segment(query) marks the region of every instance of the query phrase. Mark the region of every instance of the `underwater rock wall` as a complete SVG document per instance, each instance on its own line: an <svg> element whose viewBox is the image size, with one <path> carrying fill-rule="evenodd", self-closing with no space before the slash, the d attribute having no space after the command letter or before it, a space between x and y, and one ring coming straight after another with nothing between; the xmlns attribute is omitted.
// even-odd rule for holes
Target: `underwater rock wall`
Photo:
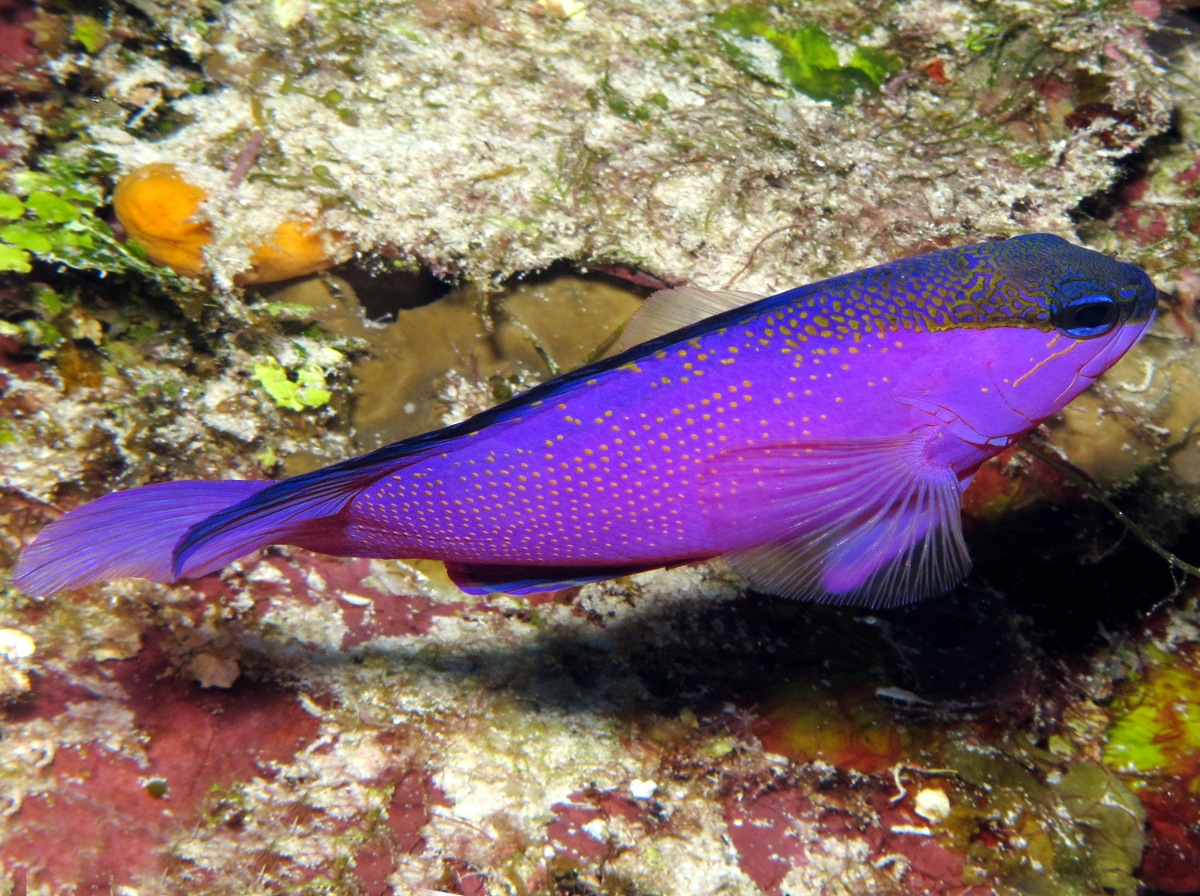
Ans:
<svg viewBox="0 0 1200 896"><path fill-rule="evenodd" d="M1170 295L1148 340L1049 429L1049 440L1164 540L1186 550L1197 519L1196 259L1194 38L1156 2L801 4L305 0L117 3L100 13L0 1L0 123L0 714L0 893L573 894L1099 894L1199 890L1197 595L1062 477L1017 448L983 470L967 507L978 573L950 597L886 614L783 603L751 594L720 565L668 571L536 598L466 600L436 564L338 560L277 548L188 586L117 582L42 601L15 592L8 571L20 545L60 511L111 489L174 476L279 476L478 410L600 350L645 284L686 282L767 292L927 248L1042 229L1073 235L1144 265ZM242 291L282 249L338 276ZM508 279L555 266L612 272L631 290L553 277L496 296ZM113 219L113 189L136 172L149 187L147 217ZM387 307L387 327L362 319L368 291L420 293ZM156 237L183 244L188 264L155 250ZM447 297L419 279L428 275L465 284Z"/></svg>
<svg viewBox="0 0 1200 896"><path fill-rule="evenodd" d="M203 93L170 102L182 125L164 138L97 122L89 130L97 146L117 157L122 171L168 161L210 194L204 209L215 225L208 261L220 283L246 267L250 253L285 217L314 220L356 252L385 251L446 276L485 281L545 267L556 260L618 263L716 288L736 277L739 287L767 291L936 244L1034 230L1071 231L1070 209L1112 181L1119 159L1166 125L1171 102L1161 89L1162 68L1145 45L1146 19L1122 2L1054 13L1029 4L901 3L878 8L832 3L784 12L724 3L597 4L542 2L355 2L229 3L212 22L174 19L168 34L204 68ZM247 174L232 178L247 143L262 134ZM124 77L139 83L155 76L134 66ZM101 58L99 68L128 62Z"/></svg>

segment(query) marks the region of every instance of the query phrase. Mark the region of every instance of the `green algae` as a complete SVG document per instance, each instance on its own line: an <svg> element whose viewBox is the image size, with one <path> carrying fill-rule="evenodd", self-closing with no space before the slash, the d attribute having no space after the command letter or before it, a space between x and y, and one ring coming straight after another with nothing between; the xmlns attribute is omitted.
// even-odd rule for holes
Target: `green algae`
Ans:
<svg viewBox="0 0 1200 896"><path fill-rule="evenodd" d="M1049 896L1109 893L1130 896L1137 892L1135 873L1146 841L1142 829L1146 815L1138 799L1111 770L1095 762L1080 761L1060 765L1018 734L995 746L950 740L936 757L968 787L969 797L957 801L948 825L950 838L964 848L969 859L967 881L1004 881L1008 888L1004 892ZM1003 832L1019 849L997 850L979 835L984 831Z"/></svg>
<svg viewBox="0 0 1200 896"><path fill-rule="evenodd" d="M323 407L329 403L334 393L327 386L325 372L317 365L311 362L302 363L292 374L275 358L269 358L265 361L254 365L253 376L278 406L295 411Z"/></svg>
<svg viewBox="0 0 1200 896"><path fill-rule="evenodd" d="M180 292L190 291L188 282L170 271L152 264L135 244L120 242L102 215L109 198L100 181L114 170L114 159L102 153L86 151L72 155L49 156L41 161L42 170L23 170L12 174L7 192L0 193L0 271L31 273L33 259L106 275L142 275Z"/></svg>
<svg viewBox="0 0 1200 896"><path fill-rule="evenodd" d="M90 54L98 53L109 42L109 31L104 22L94 16L86 15L76 15L71 17L71 39L79 43Z"/></svg>
<svg viewBox="0 0 1200 896"><path fill-rule="evenodd" d="M1133 873L1140 862L1145 843L1143 827L1147 815L1139 800L1112 771L1097 763L1081 762L1070 765L1057 784L1056 796L1071 818L1074 829L1063 840L1065 857L1060 866L1064 877L1081 879L1094 888L1097 883L1101 892L1131 896L1139 890Z"/></svg>
<svg viewBox="0 0 1200 896"><path fill-rule="evenodd" d="M858 93L876 93L886 80L900 71L902 64L898 57L872 46L855 46L847 62L842 63L828 33L814 23L778 29L771 24L765 9L739 3L714 15L712 21L724 48L733 63L746 73L775 85L786 87L815 99L841 104L850 102Z"/></svg>
<svg viewBox="0 0 1200 896"><path fill-rule="evenodd" d="M609 72L606 71L597 88L589 88L585 93L585 98L593 111L600 109L602 105L616 115L633 122L645 122L651 119L656 111L667 111L670 105L668 97L659 90L645 96L644 101L632 100L612 86ZM515 169L510 166L500 172L503 174L515 173ZM486 176L481 179L489 179L500 174Z"/></svg>
<svg viewBox="0 0 1200 896"><path fill-rule="evenodd" d="M1104 751L1104 762L1113 768L1128 772L1180 775L1200 782L1200 683L1200 673L1193 660L1149 646L1144 652L1145 667L1141 675L1127 687L1115 706L1113 722Z"/></svg>

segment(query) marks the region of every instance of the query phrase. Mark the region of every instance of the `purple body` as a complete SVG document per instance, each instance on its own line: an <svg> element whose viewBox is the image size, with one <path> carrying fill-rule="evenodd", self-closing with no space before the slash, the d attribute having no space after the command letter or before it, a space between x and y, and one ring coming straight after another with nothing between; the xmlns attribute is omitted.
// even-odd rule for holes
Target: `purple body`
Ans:
<svg viewBox="0 0 1200 896"><path fill-rule="evenodd" d="M465 591L526 593L723 555L760 587L777 593L858 603L896 603L943 591L964 576L969 564L960 531L960 495L979 465L1071 400L1135 343L1152 320L1157 294L1144 272L1051 236L1037 235L931 253L807 286L693 322L688 305L730 306L746 297L682 289L651 298L642 328L655 337L612 358L568 374L464 423L281 483L171 483L110 495L54 522L22 555L16 583L25 590L50 591L116 575L140 575L164 581L203 574L265 544L287 543L340 555L441 559Z"/></svg>

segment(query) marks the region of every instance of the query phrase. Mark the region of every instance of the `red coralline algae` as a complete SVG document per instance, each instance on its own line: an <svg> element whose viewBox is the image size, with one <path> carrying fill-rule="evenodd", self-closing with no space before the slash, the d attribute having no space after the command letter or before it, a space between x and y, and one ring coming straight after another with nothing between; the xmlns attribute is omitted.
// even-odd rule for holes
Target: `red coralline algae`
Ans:
<svg viewBox="0 0 1200 896"><path fill-rule="evenodd" d="M785 877L795 869L812 868L814 874L844 878L843 884L853 891L857 880L864 885L876 875L891 888L902 882L896 892L929 894L933 896L981 896L986 890L963 882L965 863L963 854L949 845L905 804L894 803L886 788L877 788L864 803L857 787L821 788L821 806L798 787L782 786L759 793L742 792L727 800L725 810L728 834L739 855L739 866L769 896L783 896Z"/></svg>
<svg viewBox="0 0 1200 896"><path fill-rule="evenodd" d="M419 636L427 633L435 618L460 614L467 604L463 602L441 602L417 595L403 595L382 591L365 583L371 574L371 561L359 558L339 558L305 553L294 560L284 555L267 555L251 563L246 572L254 577L252 588L256 613L266 612L274 599L324 609L332 616L340 611L341 622L347 629L340 646L347 651L377 637ZM238 587L214 575L194 582L193 586L209 602L233 600ZM333 596L342 598L334 603Z"/></svg>
<svg viewBox="0 0 1200 896"><path fill-rule="evenodd" d="M23 352L19 343L10 336L0 336L0 370L8 370L21 379L32 379L37 375L38 369L37 364L29 360L27 353ZM0 298L9 299L18 299L20 295L13 291L0 291Z"/></svg>
<svg viewBox="0 0 1200 896"><path fill-rule="evenodd" d="M555 816L547 830L549 844L558 857L574 863L587 864L608 860L614 857L612 846L607 840L597 836L586 826L597 820L604 820L602 813L591 807L560 803L552 806Z"/></svg>
<svg viewBox="0 0 1200 896"><path fill-rule="evenodd" d="M370 573L371 561L359 559L306 558L325 580L330 593L355 597L353 604L342 600L343 621L349 630L342 641L342 649L347 650L378 637L418 636L426 634L436 618L458 615L467 606L467 602L440 602L417 595L401 595L382 591L364 584Z"/></svg>
<svg viewBox="0 0 1200 896"><path fill-rule="evenodd" d="M355 856L355 875L367 893L390 893L389 878L397 868L397 855L419 854L426 845L422 830L431 819L433 807L447 804L447 800L437 787L428 771L399 769L393 784L394 789L388 807L386 831L365 841L359 848Z"/></svg>
<svg viewBox="0 0 1200 896"><path fill-rule="evenodd" d="M9 834L0 846L0 869L6 874L25 867L31 885L50 888L75 888L75 893L106 892L117 886L130 885L162 871L163 847L171 837L198 819L208 790L267 773L269 763L286 761L315 736L319 724L288 689L257 683L226 690L202 690L172 672L160 647L150 644L131 660L104 663L90 674L105 678L121 696L107 698L133 714L134 730L116 733L141 742L144 758L121 755L105 743L114 733L97 730L94 741L59 749L41 773L46 777L9 820ZM60 676L47 676L37 681L31 700L4 714L8 723L38 718L54 723L63 712L84 707L100 698ZM165 782L165 791L147 783L152 781Z"/></svg>
<svg viewBox="0 0 1200 896"><path fill-rule="evenodd" d="M1154 20L1161 14L1162 8L1162 3L1158 0L1132 0L1131 7L1134 13L1148 20Z"/></svg>
<svg viewBox="0 0 1200 896"><path fill-rule="evenodd" d="M1171 223L1166 211L1161 208L1145 208L1138 203L1147 193L1150 184L1143 178L1128 184L1120 192L1120 210L1116 216L1115 227L1116 232L1142 246L1147 246L1158 243L1167 237L1171 229Z"/></svg>
<svg viewBox="0 0 1200 896"><path fill-rule="evenodd" d="M1164 893L1183 894L1200 892L1200 794L1186 792L1181 787L1142 791L1138 795L1147 812L1147 842L1138 877L1147 887Z"/></svg>
<svg viewBox="0 0 1200 896"><path fill-rule="evenodd" d="M211 785L243 779L256 773L270 763L286 761L315 737L319 722L301 706L292 690L257 682L222 690L204 690L169 673L162 657L153 647L144 649L136 659L120 663L112 677L129 693L128 705L134 710L136 727L148 738L146 749L150 759L150 772L168 780L173 788L186 787L179 795L189 798L201 796Z"/></svg>
<svg viewBox="0 0 1200 896"><path fill-rule="evenodd" d="M52 887L75 887L76 893L109 892L117 886L129 885L155 872L158 859L155 852L166 830L174 825L171 815L172 803L152 798L140 782L146 772L137 763L94 746L59 750L49 773L55 783L53 792L26 798L16 818L15 830L0 847L0 868L8 875L23 867L31 884Z"/></svg>
<svg viewBox="0 0 1200 896"><path fill-rule="evenodd" d="M965 863L963 853L949 847L927 821L916 814L911 807L911 800L892 803L893 795L877 790L870 798L870 805L877 815L877 820L860 831L870 845L872 861L878 861L887 856L902 857L906 868L903 879L905 892L951 896L984 895L985 889L963 883ZM823 835L839 834L839 824L823 818L821 828Z"/></svg>
<svg viewBox="0 0 1200 896"><path fill-rule="evenodd" d="M63 713L70 704L84 702L95 698L92 692L80 685L74 684L64 675L54 672L47 672L37 679L37 685L33 692L32 696L9 704L4 708L3 719L6 724L18 724L35 719L50 719Z"/></svg>
<svg viewBox="0 0 1200 896"><path fill-rule="evenodd" d="M33 3L23 3L16 0L0 0L0 89L8 85L9 78L24 67L36 61L40 54L34 43L34 34L30 26L36 17Z"/></svg>
<svg viewBox="0 0 1200 896"><path fill-rule="evenodd" d="M621 819L647 829L655 828L657 823L645 802L611 791L578 791L551 808L554 816L547 828L547 838L558 859L583 865L613 859L617 853L617 846L607 838L598 835L599 828L588 829L592 823Z"/></svg>
<svg viewBox="0 0 1200 896"><path fill-rule="evenodd" d="M1195 184L1200 177L1200 157L1197 157L1190 166L1174 175L1172 179L1177 183L1183 185ZM1194 195L1195 190L1185 191L1185 195Z"/></svg>
<svg viewBox="0 0 1200 896"><path fill-rule="evenodd" d="M1041 461L1031 457L1019 447L1010 447L980 467L963 497L963 512L966 524L970 526L972 522L995 522L1018 510L1041 505L1058 505L1079 499L1079 492L1060 473Z"/></svg>
<svg viewBox="0 0 1200 896"><path fill-rule="evenodd" d="M809 798L797 790L779 789L756 794L739 794L726 801L724 815L730 840L738 851L740 868L769 896L782 896L781 884L790 869L808 865L807 844L812 842L818 814Z"/></svg>
<svg viewBox="0 0 1200 896"><path fill-rule="evenodd" d="M928 78L934 83L940 86L950 83L950 79L946 74L944 61L940 59L936 59L926 65L924 70Z"/></svg>

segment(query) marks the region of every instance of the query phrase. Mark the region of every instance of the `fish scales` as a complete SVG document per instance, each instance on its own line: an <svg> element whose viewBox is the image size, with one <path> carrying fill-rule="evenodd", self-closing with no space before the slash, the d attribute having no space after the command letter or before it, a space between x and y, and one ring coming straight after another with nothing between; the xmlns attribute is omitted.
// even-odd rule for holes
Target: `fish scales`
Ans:
<svg viewBox="0 0 1200 896"><path fill-rule="evenodd" d="M462 541L460 557L488 563L501 555L520 563L635 561L725 553L730 545L694 509L693 495L710 457L730 445L754 446L797 440L883 436L919 424L922 412L891 400L896 376L931 349L922 335L942 331L958 322L1009 321L1017 314L1032 322L1048 320L1048 313L1025 292L1013 291L981 318L977 297L996 279L996 268L987 252L933 254L788 292L714 330L651 352L596 375L573 401L544 403L522 414L519 430L488 438L485 429L471 443L390 477L363 493L367 518L378 524L387 555L437 556L447 541ZM908 324L901 332L890 325L901 318ZM961 292L952 288L970 274Z"/></svg>
<svg viewBox="0 0 1200 896"><path fill-rule="evenodd" d="M1045 234L930 252L746 303L746 296L685 288L656 294L631 329L651 338L608 359L555 379L469 421L274 485L239 483L221 510L205 503L189 515L162 485L109 496L55 521L22 556L17 585L45 591L122 573L167 580L202 574L267 543L286 543L342 555L443 559L460 586L473 593L526 593L724 555L760 588L799 597L874 604L902 602L942 591L961 579L969 564L960 531L960 497L979 465L1063 406L1134 344L1153 319L1156 290L1142 271ZM152 545L94 550L81 533L119 524L110 541L129 537L128 521L149 506L156 530ZM174 483L196 503L196 488L230 483ZM726 309L699 320L689 306Z"/></svg>

